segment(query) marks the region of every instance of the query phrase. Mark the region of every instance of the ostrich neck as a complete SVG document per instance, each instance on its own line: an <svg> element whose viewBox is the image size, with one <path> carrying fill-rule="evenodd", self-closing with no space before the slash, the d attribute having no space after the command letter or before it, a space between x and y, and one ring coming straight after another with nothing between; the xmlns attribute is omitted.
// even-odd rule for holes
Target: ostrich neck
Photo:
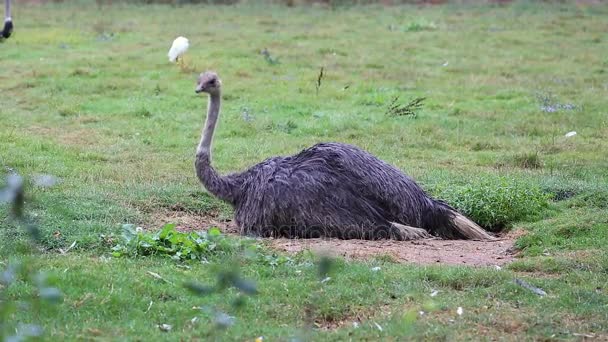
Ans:
<svg viewBox="0 0 608 342"><path fill-rule="evenodd" d="M11 19L10 2L10 0L6 0L5 3L5 20L7 20Z"/></svg>
<svg viewBox="0 0 608 342"><path fill-rule="evenodd" d="M215 128L216 127L220 109L221 101L221 97L219 93L211 94L209 97L207 116L202 134L201 140L198 147L197 153L207 154L209 159L211 159L211 146Z"/></svg>
<svg viewBox="0 0 608 342"><path fill-rule="evenodd" d="M215 169L211 166L211 148L214 132L219 115L220 108L221 96L219 93L210 95L208 105L207 116L203 130L201 139L197 149L195 165L198 178L207 190L215 196L223 200L234 204L235 200L235 190L236 186L233 179L230 176L226 177L219 175Z"/></svg>

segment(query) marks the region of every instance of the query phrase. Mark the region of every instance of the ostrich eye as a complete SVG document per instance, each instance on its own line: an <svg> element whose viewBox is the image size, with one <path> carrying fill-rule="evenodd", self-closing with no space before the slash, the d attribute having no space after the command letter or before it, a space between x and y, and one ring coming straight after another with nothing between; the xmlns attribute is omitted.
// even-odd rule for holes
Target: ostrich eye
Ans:
<svg viewBox="0 0 608 342"><path fill-rule="evenodd" d="M217 85L216 84L216 80L214 79L210 80L208 83L208 85L213 86Z"/></svg>

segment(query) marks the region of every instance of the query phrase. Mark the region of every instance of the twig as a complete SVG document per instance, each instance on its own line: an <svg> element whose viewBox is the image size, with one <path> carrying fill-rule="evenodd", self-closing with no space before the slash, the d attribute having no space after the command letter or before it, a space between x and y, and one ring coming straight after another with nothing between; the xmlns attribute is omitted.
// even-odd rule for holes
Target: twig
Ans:
<svg viewBox="0 0 608 342"><path fill-rule="evenodd" d="M543 290L532 285L520 279L515 279L515 283L525 288L542 297L547 295L547 293Z"/></svg>
<svg viewBox="0 0 608 342"><path fill-rule="evenodd" d="M324 67L321 67L320 70L317 80L316 85L316 95L318 95L319 90L322 84L322 80L324 76Z"/></svg>
<svg viewBox="0 0 608 342"><path fill-rule="evenodd" d="M167 280L161 276L157 273L149 271L146 271L149 275L156 279L160 280L169 284L174 285L173 283Z"/></svg>
<svg viewBox="0 0 608 342"><path fill-rule="evenodd" d="M60 248L59 250L61 254L67 254L70 250L76 246L76 241L74 241L68 248L64 250Z"/></svg>
<svg viewBox="0 0 608 342"><path fill-rule="evenodd" d="M148 306L146 311L144 312L147 313L150 311L150 310L153 304L153 300L152 302L151 300Z"/></svg>

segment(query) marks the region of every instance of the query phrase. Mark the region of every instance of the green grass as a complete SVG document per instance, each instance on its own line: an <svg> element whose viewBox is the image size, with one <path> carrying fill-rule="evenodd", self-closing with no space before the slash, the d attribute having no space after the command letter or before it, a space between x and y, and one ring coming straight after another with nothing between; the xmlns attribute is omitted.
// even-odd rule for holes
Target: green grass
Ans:
<svg viewBox="0 0 608 342"><path fill-rule="evenodd" d="M152 340L167 339L287 340L291 337L320 340L401 338L467 340L472 338L543 339L578 339L573 333L608 335L608 257L604 248L608 242L608 124L606 117L608 7L567 4L535 4L524 0L504 6L351 7L332 10L315 7L288 8L256 5L179 7L115 5L100 12L93 3L84 1L75 4L19 5L14 9L15 35L0 46L0 174L12 169L24 175L53 174L61 182L52 188L30 188L28 207L41 227L44 254L31 260L31 266L45 270L65 295L63 304L14 312L13 321L41 322L49 339ZM522 258L502 270L394 264L381 258L364 262L338 261L329 281L320 285L312 256L306 254L278 263L232 255L233 261L218 258L182 269L167 257L107 258L122 224L133 223L153 230L161 226L155 215L175 211L229 218L230 209L201 190L193 171L193 156L200 132L207 99L193 94L195 75L168 63L166 54L174 36L186 35L192 44L187 58L194 70L216 69L224 83L223 113L215 141L214 163L221 172L241 170L271 155L290 154L321 140L354 143L406 171L432 192L438 185L466 189L479 177L515 179L538 188L555 198L546 211L509 222L509 227L528 232L516 242ZM259 292L233 313L237 322L226 331L213 331L213 317L192 307L211 304L229 312L233 292L197 298L180 285L191 280L212 284L216 269L235 261L245 278L257 281ZM2 227L0 253L4 262L28 248L1 208ZM397 95L402 105L420 96L426 98L416 117L387 115L388 106ZM35 291L24 282L2 290L15 300ZM512 281L519 277L549 293L542 299ZM75 241L78 246L64 256L57 251ZM174 325L171 332L161 332L155 325L163 323ZM317 75L322 66L326 74L316 92ZM266 48L276 63L271 63L260 52ZM153 278L146 271L158 273L169 282ZM566 139L563 134L574 129L579 135ZM545 105L557 105L557 112L542 110ZM200 315L196 326L187 322Z"/></svg>

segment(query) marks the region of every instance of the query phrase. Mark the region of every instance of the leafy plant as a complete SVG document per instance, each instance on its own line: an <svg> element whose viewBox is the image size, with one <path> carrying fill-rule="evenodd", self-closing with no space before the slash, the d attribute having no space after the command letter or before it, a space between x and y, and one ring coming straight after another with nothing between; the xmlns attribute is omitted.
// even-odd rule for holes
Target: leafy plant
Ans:
<svg viewBox="0 0 608 342"><path fill-rule="evenodd" d="M519 221L541 213L543 209L547 207L551 195L543 192L539 186L525 181L504 177L483 177L478 182L460 186L443 186L434 191L438 197L445 200L460 211L485 228L492 231L500 231L513 222Z"/></svg>
<svg viewBox="0 0 608 342"><path fill-rule="evenodd" d="M239 247L239 242L236 240L228 239L222 235L219 229L214 227L207 231L195 232L181 232L177 231L174 224L166 224L157 233L147 232L142 230L131 224L124 224L122 228L121 242L112 248L112 255L116 257L127 256L152 255L163 255L168 256L176 260L200 260L205 261L208 257L223 254L229 254Z"/></svg>
<svg viewBox="0 0 608 342"><path fill-rule="evenodd" d="M422 19L417 21L413 22L407 24L403 29L406 33L407 32L432 31L437 29L437 25L433 22Z"/></svg>

